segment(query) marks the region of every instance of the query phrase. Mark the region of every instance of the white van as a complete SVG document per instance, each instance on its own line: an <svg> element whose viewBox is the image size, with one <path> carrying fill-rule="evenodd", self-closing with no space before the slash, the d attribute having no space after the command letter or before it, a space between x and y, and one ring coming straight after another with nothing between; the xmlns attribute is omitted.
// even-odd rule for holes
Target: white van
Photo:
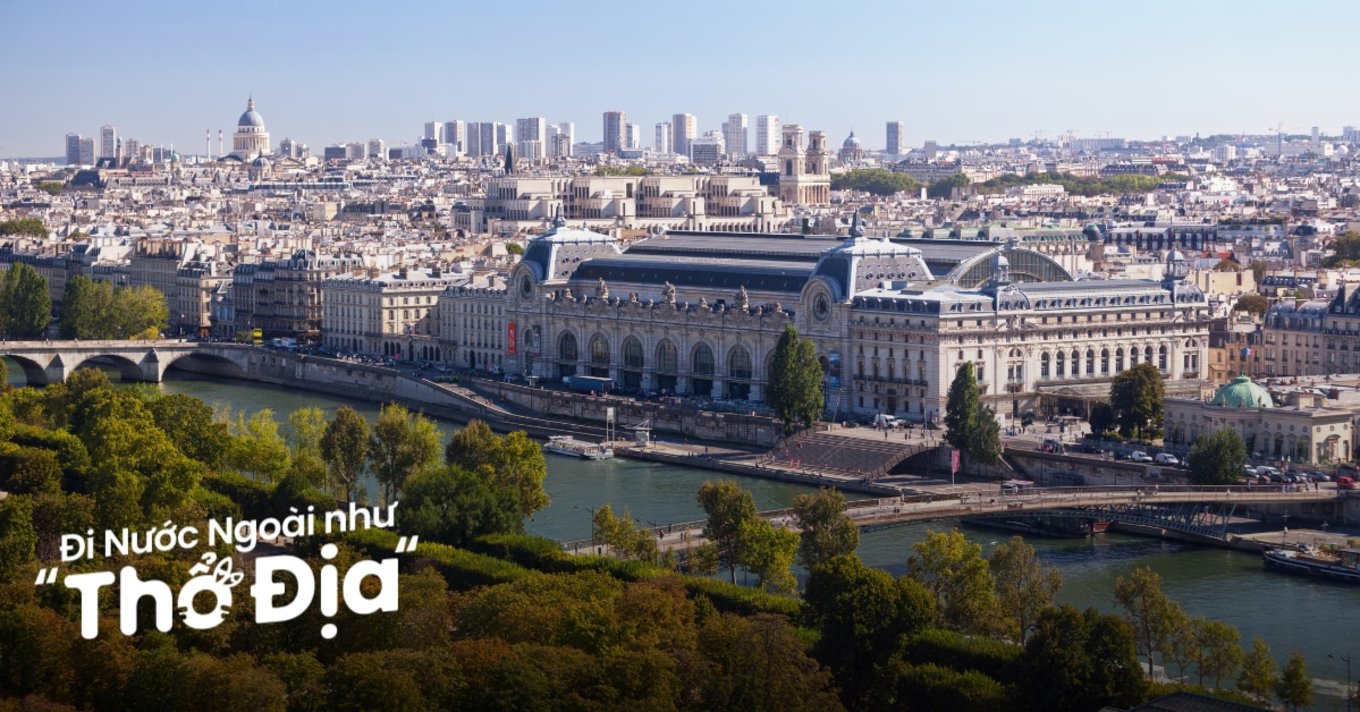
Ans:
<svg viewBox="0 0 1360 712"><path fill-rule="evenodd" d="M1176 466L1180 465L1179 459L1173 454L1163 452L1157 454L1154 459L1156 463L1161 465Z"/></svg>

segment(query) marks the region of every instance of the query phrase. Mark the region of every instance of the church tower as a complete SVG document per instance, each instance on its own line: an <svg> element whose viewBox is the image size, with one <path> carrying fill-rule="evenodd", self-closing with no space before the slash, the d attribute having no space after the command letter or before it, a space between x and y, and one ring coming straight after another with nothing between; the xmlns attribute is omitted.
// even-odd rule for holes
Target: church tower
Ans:
<svg viewBox="0 0 1360 712"><path fill-rule="evenodd" d="M826 153L825 134L819 130L810 134L811 144L805 153L803 146L803 132L801 126L793 123L783 126L781 147L777 155L780 169L779 184L779 196L785 204L826 204L830 202L829 160Z"/></svg>

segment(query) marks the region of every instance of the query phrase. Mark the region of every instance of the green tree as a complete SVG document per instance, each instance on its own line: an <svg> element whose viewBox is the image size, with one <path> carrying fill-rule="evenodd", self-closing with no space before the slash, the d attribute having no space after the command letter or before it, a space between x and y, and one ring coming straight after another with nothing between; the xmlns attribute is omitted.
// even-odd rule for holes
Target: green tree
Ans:
<svg viewBox="0 0 1360 712"><path fill-rule="evenodd" d="M1297 649L1292 652L1283 672L1275 686L1276 697L1290 710L1294 711L1308 707L1313 703L1314 693L1312 681L1308 674L1304 654Z"/></svg>
<svg viewBox="0 0 1360 712"><path fill-rule="evenodd" d="M212 408L201 400L185 394L166 394L153 399L146 404L157 427L166 434L183 454L210 467L216 467L222 464L231 441L228 425L214 420Z"/></svg>
<svg viewBox="0 0 1360 712"><path fill-rule="evenodd" d="M1263 703L1269 700L1274 693L1278 679L1277 664L1266 642L1258 636L1252 639L1251 649L1245 656L1237 682L1238 689L1254 696Z"/></svg>
<svg viewBox="0 0 1360 712"><path fill-rule="evenodd" d="M296 458L304 453L314 453L319 456L321 452L321 442L326 430L327 422L324 411L316 407L305 407L294 410L288 417L288 441L292 455Z"/></svg>
<svg viewBox="0 0 1360 712"><path fill-rule="evenodd" d="M116 287L107 282L94 282L84 276L76 275L68 282L64 296L60 329L63 337L102 340L120 340L138 338L156 338L168 324L169 311L164 294L147 284L134 287Z"/></svg>
<svg viewBox="0 0 1360 712"><path fill-rule="evenodd" d="M907 174L880 168L873 169L853 169L832 178L832 190L854 190L867 192L874 195L885 196L892 195L899 192L918 193L921 186L919 182Z"/></svg>
<svg viewBox="0 0 1360 712"><path fill-rule="evenodd" d="M1246 447L1239 433L1233 429L1222 428L1199 438L1192 445L1189 452L1189 478L1192 483L1203 485L1219 485L1236 484L1247 462Z"/></svg>
<svg viewBox="0 0 1360 712"><path fill-rule="evenodd" d="M965 361L958 366L955 376L948 390L946 408L944 419L946 428L945 440L957 450L965 452L969 449L974 427L977 422L977 414L980 410L980 395L971 361Z"/></svg>
<svg viewBox="0 0 1360 712"><path fill-rule="evenodd" d="M60 194L65 184L60 181L43 181L37 184L37 188L45 193L52 196L56 196Z"/></svg>
<svg viewBox="0 0 1360 712"><path fill-rule="evenodd" d="M23 567L33 560L38 539L33 523L33 503L30 497L14 495L0 500L0 581L14 581Z"/></svg>
<svg viewBox="0 0 1360 712"><path fill-rule="evenodd" d="M857 706L856 701L867 692L876 668L884 664L901 649L903 642L925 629L937 616L932 596L917 581L904 577L896 580L882 569L866 567L856 555L843 555L827 559L811 567L804 598L807 604L809 622L819 632L814 653L834 671L847 706Z"/></svg>
<svg viewBox="0 0 1360 712"><path fill-rule="evenodd" d="M454 546L464 546L477 537L488 534L516 532L522 527L517 494L508 488L497 487L488 479L457 465L448 465L429 469L406 480L402 490L403 500L397 517L403 533L416 534L429 541L445 543Z"/></svg>
<svg viewBox="0 0 1360 712"><path fill-rule="evenodd" d="M595 511L592 518L592 526L595 542L606 547L616 556L623 559L635 559L655 563L659 556L657 538L649 531L640 529L629 512L625 511L621 517L615 515L610 505L606 504Z"/></svg>
<svg viewBox="0 0 1360 712"><path fill-rule="evenodd" d="M1323 266L1330 268L1351 266L1360 261L1360 233L1349 231L1333 239L1331 246L1334 253L1323 261Z"/></svg>
<svg viewBox="0 0 1360 712"><path fill-rule="evenodd" d="M808 427L822 414L824 405L822 388L823 374L812 340L802 339L792 325L787 324L776 345L771 362L770 377L766 391L766 401L784 421L785 434L791 433L800 427Z"/></svg>
<svg viewBox="0 0 1360 712"><path fill-rule="evenodd" d="M699 631L697 649L704 664L695 677L694 709L767 710L787 710L791 712L834 712L841 709L828 672L807 656L804 643L786 619L771 615L758 615L746 618L727 613L708 617Z"/></svg>
<svg viewBox="0 0 1360 712"><path fill-rule="evenodd" d="M1250 268L1253 274L1254 281L1258 286L1263 281L1270 267L1268 263L1260 260L1250 262Z"/></svg>
<svg viewBox="0 0 1360 712"><path fill-rule="evenodd" d="M993 410L980 406L980 393L974 373L973 362L967 361L960 364L948 391L945 416L946 433L945 438L949 444L975 462L982 464L993 464L1000 458L1000 430Z"/></svg>
<svg viewBox="0 0 1360 712"><path fill-rule="evenodd" d="M335 416L326 427L321 443L322 454L331 472L342 481L346 499L353 502L353 490L364 471L368 456L370 430L367 421L350 406L342 406L337 409Z"/></svg>
<svg viewBox="0 0 1360 712"><path fill-rule="evenodd" d="M1217 272L1239 272L1242 270L1242 266L1231 258L1222 258L1215 266L1213 270Z"/></svg>
<svg viewBox="0 0 1360 712"><path fill-rule="evenodd" d="M86 276L77 274L72 276L67 280L64 290L59 326L59 334L64 339L87 338L94 332L96 291L94 282Z"/></svg>
<svg viewBox="0 0 1360 712"><path fill-rule="evenodd" d="M932 595L942 625L951 629L971 633L993 633L998 627L997 614L998 610L994 582L987 560L982 557L980 545L969 541L958 529L947 532L930 532L920 541L913 545L913 554L908 560L908 576L917 581Z"/></svg>
<svg viewBox="0 0 1360 712"><path fill-rule="evenodd" d="M948 177L937 180L929 184L927 191L927 197L934 199L949 199L954 188L965 188L971 185L971 179L960 172Z"/></svg>
<svg viewBox="0 0 1360 712"><path fill-rule="evenodd" d="M47 280L26 263L18 262L13 264L0 281L0 317L3 321L3 330L14 338L29 339L41 337L51 320L52 305Z"/></svg>
<svg viewBox="0 0 1360 712"><path fill-rule="evenodd" d="M756 505L750 492L739 486L735 481L705 481L698 493L698 502L708 516L703 535L717 546L720 556L728 562L731 580L734 584L736 565L743 560L742 539L741 532L745 523L756 518Z"/></svg>
<svg viewBox="0 0 1360 712"><path fill-rule="evenodd" d="M521 522L549 504L549 498L543 485L547 475L546 463L540 446L534 442L522 431L513 432L501 437L496 436L485 422L474 419L452 436L446 448L446 461L474 472L496 486L507 488L517 496L517 512Z"/></svg>
<svg viewBox="0 0 1360 712"><path fill-rule="evenodd" d="M227 466L267 482L277 482L288 472L291 462L288 447L281 435L271 409L266 408L256 412L247 420L243 412L239 413L230 427L232 438L227 453Z"/></svg>
<svg viewBox="0 0 1360 712"><path fill-rule="evenodd" d="M439 460L440 435L433 422L419 414L412 414L403 406L396 404L387 404L382 407L372 431L370 453L374 473L383 490L384 501L391 503L407 478Z"/></svg>
<svg viewBox="0 0 1360 712"><path fill-rule="evenodd" d="M784 594L796 593L797 581L790 568L799 549L799 535L791 530L776 527L766 520L754 517L742 521L739 536L740 540L741 562L744 566L759 577L761 587L768 592Z"/></svg>
<svg viewBox="0 0 1360 712"><path fill-rule="evenodd" d="M1263 316L1269 307L1269 300L1264 296L1257 294L1247 294L1239 297L1233 307L1233 311L1245 311L1257 317Z"/></svg>
<svg viewBox="0 0 1360 712"><path fill-rule="evenodd" d="M859 529L845 511L845 499L842 493L832 488L822 488L815 494L802 494L795 499L793 508L800 534L799 558L802 564L809 568L822 561L832 557L853 553L859 545Z"/></svg>
<svg viewBox="0 0 1360 712"><path fill-rule="evenodd" d="M1061 586L1061 577L1056 567L1046 565L1036 557L1035 549L1019 536L1014 536L1008 541L997 546L987 561L994 581L1000 611L1004 612L1011 620L1007 621L1007 636L1023 645L1031 632L1041 612L1053 604L1054 597Z"/></svg>
<svg viewBox="0 0 1360 712"><path fill-rule="evenodd" d="M1051 712L1085 712L1105 706L1120 708L1131 707L1141 701L1146 685L1140 672L1131 632L1127 623L1116 616L1101 613L1091 607L1082 613L1069 605L1048 608L1042 613L1019 661L1017 677L1020 696L1029 709Z"/></svg>
<svg viewBox="0 0 1360 712"><path fill-rule="evenodd" d="M1139 653L1146 657L1149 678L1153 675L1154 654L1166 649L1176 623L1184 618L1179 606L1163 593L1160 575L1150 568L1135 568L1128 577L1117 577L1115 583L1115 599L1118 606L1125 612L1125 616L1134 632L1136 647Z"/></svg>
<svg viewBox="0 0 1360 712"><path fill-rule="evenodd" d="M34 217L24 217L0 222L0 236L21 235L43 238L47 237L48 233L46 226L41 219Z"/></svg>
<svg viewBox="0 0 1360 712"><path fill-rule="evenodd" d="M1155 437L1160 433L1162 425L1162 412L1165 390L1162 375L1155 364L1142 362L1118 374L1110 385L1110 404L1114 410L1121 434L1125 436Z"/></svg>
<svg viewBox="0 0 1360 712"><path fill-rule="evenodd" d="M510 242L505 244L505 247L507 254L519 256L524 254L524 250L523 246L517 243Z"/></svg>
<svg viewBox="0 0 1360 712"><path fill-rule="evenodd" d="M1196 618L1192 622L1195 643L1191 653L1191 659L1198 669L1201 686L1206 676L1212 679L1214 688L1220 688L1222 679L1235 677L1243 662L1240 634L1236 628L1224 622L1205 618Z"/></svg>
<svg viewBox="0 0 1360 712"><path fill-rule="evenodd" d="M1104 401L1093 403L1090 409L1089 420L1092 433L1099 434L1103 434L1112 430L1117 424L1117 419L1113 409L1109 403Z"/></svg>

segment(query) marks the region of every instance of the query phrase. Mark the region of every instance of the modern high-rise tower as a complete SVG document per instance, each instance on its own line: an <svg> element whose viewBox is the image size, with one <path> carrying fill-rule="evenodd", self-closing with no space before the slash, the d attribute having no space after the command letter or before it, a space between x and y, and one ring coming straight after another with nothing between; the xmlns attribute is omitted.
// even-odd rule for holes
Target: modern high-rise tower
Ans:
<svg viewBox="0 0 1360 712"><path fill-rule="evenodd" d="M665 155L673 152L672 142L672 126L670 122L660 122L655 125L655 151L659 154Z"/></svg>
<svg viewBox="0 0 1360 712"><path fill-rule="evenodd" d="M672 127L672 152L688 156L690 143L697 135L697 119L693 114L683 113L673 114L671 123Z"/></svg>
<svg viewBox="0 0 1360 712"><path fill-rule="evenodd" d="M547 119L542 117L518 118L516 125L515 138L516 142L537 141L540 145L546 143L547 137Z"/></svg>
<svg viewBox="0 0 1360 712"><path fill-rule="evenodd" d="M899 121L890 121L886 123L886 140L885 153L890 155L897 156L906 154L905 132L903 122Z"/></svg>
<svg viewBox="0 0 1360 712"><path fill-rule="evenodd" d="M781 131L780 117L776 115L758 115L756 119L756 141L752 153L762 156L772 156L778 153L780 149Z"/></svg>
<svg viewBox="0 0 1360 712"><path fill-rule="evenodd" d="M100 130L99 159L118 159L117 131L113 125L103 125Z"/></svg>
<svg viewBox="0 0 1360 712"><path fill-rule="evenodd" d="M71 165L79 165L81 156L81 135L77 133L67 133L65 139L65 148L66 164Z"/></svg>
<svg viewBox="0 0 1360 712"><path fill-rule="evenodd" d="M607 153L616 153L626 147L626 131L627 121L625 111L613 110L603 113L603 143L602 152Z"/></svg>
<svg viewBox="0 0 1360 712"><path fill-rule="evenodd" d="M728 119L723 126L725 149L728 155L735 157L745 156L748 152L748 125L747 114L736 113L729 115Z"/></svg>

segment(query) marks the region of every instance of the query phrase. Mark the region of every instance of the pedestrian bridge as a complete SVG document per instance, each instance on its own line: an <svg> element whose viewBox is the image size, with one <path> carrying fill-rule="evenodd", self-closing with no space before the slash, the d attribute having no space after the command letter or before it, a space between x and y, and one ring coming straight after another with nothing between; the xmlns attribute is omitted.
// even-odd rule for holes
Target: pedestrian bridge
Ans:
<svg viewBox="0 0 1360 712"><path fill-rule="evenodd" d="M88 341L43 340L39 341L7 341L0 344L0 356L7 356L17 363L29 385L46 385L63 381L81 366L107 366L116 369L125 381L161 382L166 370L183 359L195 359L226 375L245 375L248 371L252 346L239 344L165 340Z"/></svg>
<svg viewBox="0 0 1360 712"><path fill-rule="evenodd" d="M1220 537L1233 510L1240 505L1333 501L1343 496L1334 489L1292 490L1287 484L1264 487L1171 485L1128 487L1063 487L1035 488L1016 494L1003 494L997 485L967 485L952 493L927 494L847 502L845 512L857 526L866 530L916 522L963 517L1049 514L1126 522L1204 536ZM705 543L703 535L706 519L657 527L650 530L659 537L661 551L681 551ZM793 509L781 509L757 514L779 526L797 530ZM563 543L567 551L590 551L594 545L592 539Z"/></svg>

